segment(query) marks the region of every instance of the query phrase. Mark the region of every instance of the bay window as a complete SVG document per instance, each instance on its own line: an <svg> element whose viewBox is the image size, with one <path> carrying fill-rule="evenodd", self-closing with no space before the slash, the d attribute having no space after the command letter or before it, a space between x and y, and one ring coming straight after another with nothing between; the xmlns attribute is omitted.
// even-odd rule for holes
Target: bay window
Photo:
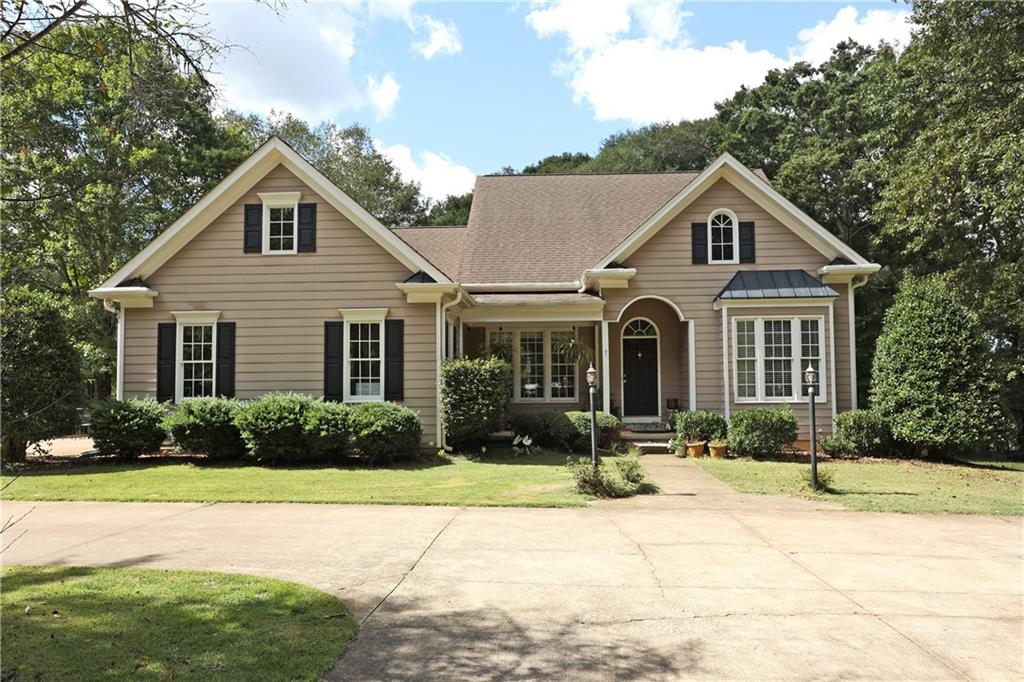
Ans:
<svg viewBox="0 0 1024 682"><path fill-rule="evenodd" d="M818 383L815 400L823 403L825 399L825 369L823 365L823 317L776 317L766 318L740 317L733 319L733 383L736 402L794 402L808 395L808 388L803 381L803 370L810 363L818 372Z"/></svg>

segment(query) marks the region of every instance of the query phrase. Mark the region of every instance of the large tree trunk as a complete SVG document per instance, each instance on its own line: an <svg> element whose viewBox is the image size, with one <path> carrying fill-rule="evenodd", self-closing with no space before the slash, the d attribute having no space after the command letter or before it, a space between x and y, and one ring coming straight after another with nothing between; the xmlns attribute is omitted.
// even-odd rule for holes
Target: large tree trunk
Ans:
<svg viewBox="0 0 1024 682"><path fill-rule="evenodd" d="M110 372L101 372L96 376L95 387L97 399L102 400L108 399L111 395L113 381Z"/></svg>
<svg viewBox="0 0 1024 682"><path fill-rule="evenodd" d="M27 454L27 442L23 440L19 440L14 437L9 435L5 435L0 442L0 459L4 464L25 462Z"/></svg>

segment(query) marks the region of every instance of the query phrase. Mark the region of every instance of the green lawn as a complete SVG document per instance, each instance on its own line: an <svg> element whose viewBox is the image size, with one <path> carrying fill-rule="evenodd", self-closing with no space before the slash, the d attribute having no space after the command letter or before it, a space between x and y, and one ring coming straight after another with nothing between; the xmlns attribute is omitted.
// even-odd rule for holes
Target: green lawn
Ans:
<svg viewBox="0 0 1024 682"><path fill-rule="evenodd" d="M3 654L1 680L140 679L215 680L318 680L338 657L355 634L358 626L343 602L318 590L284 581L218 573L117 568L111 569L11 566L3 569L2 612L3 626L0 639Z"/></svg>
<svg viewBox="0 0 1024 682"><path fill-rule="evenodd" d="M247 502L310 502L319 503L558 507L583 506L588 498L577 493L565 464L566 454L542 452L518 458L474 461L459 457L448 463L406 463L384 468L353 466L306 468L268 468L237 464L170 463L153 460L129 464L109 462L19 472L17 479L1 493L4 499L35 500ZM0 485L6 485L12 476L2 476Z"/></svg>
<svg viewBox="0 0 1024 682"><path fill-rule="evenodd" d="M802 473L809 470L809 464L744 459L696 460L702 469L741 492L760 494L781 494L834 501L855 510L915 513L938 513L1016 515L1024 515L1024 462L965 462L961 465L911 461L829 461L820 467L831 473L833 492L816 495L809 490Z"/></svg>

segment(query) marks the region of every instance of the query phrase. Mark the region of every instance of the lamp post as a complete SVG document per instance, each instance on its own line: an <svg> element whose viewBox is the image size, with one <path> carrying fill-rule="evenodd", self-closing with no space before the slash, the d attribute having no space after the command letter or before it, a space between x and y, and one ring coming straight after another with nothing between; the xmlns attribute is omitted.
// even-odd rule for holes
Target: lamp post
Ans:
<svg viewBox="0 0 1024 682"><path fill-rule="evenodd" d="M808 386L809 409L810 423L810 446L811 468L811 487L816 491L819 489L816 448L816 428L815 397L817 382L817 370L809 363L803 374L804 381Z"/></svg>
<svg viewBox="0 0 1024 682"><path fill-rule="evenodd" d="M596 370L591 362L586 374L587 381L589 386L590 410L591 459L594 470L598 469L599 462L597 452L597 432L595 399L596 391Z"/></svg>

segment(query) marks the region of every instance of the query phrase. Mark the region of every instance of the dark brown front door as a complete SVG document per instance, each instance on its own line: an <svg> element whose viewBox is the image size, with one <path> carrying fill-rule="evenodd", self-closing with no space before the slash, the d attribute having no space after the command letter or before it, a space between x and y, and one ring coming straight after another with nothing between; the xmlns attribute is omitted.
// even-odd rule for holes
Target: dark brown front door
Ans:
<svg viewBox="0 0 1024 682"><path fill-rule="evenodd" d="M658 343L656 338L624 338L623 343L623 415L627 417L650 416L659 416L658 406Z"/></svg>

